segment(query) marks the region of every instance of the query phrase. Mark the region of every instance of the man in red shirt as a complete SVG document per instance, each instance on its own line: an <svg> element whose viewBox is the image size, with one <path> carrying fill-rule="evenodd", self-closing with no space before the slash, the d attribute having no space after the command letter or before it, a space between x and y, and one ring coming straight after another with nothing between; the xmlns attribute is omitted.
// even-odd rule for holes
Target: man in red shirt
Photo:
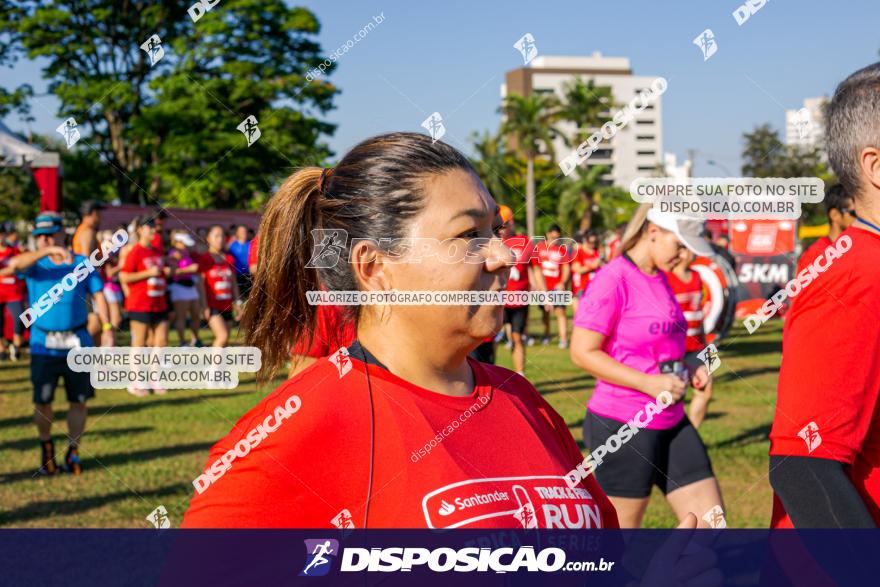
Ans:
<svg viewBox="0 0 880 587"><path fill-rule="evenodd" d="M703 302L705 295L703 282L699 274L689 268L697 256L687 248L682 254L682 260L669 272L664 272L687 322L687 329L685 343L685 363L694 368L704 363L697 355L707 346L703 323ZM694 388L694 395L690 402L688 416L694 428L698 428L704 419L712 393L712 380L711 375L706 386L701 389Z"/></svg>
<svg viewBox="0 0 880 587"><path fill-rule="evenodd" d="M876 105L880 97L880 62L856 72L838 86L826 112L826 153L846 193L852 195L858 219L815 259L809 267L797 275L803 287L786 319L783 335L784 356L780 370L776 410L770 436L770 481L775 493L772 528L805 528L876 527L880 521L880 289L880 134L880 120L876 115Z"/></svg>
<svg viewBox="0 0 880 587"><path fill-rule="evenodd" d="M15 362L18 358L18 352L22 345L22 337L24 333L24 324L19 318L25 308L23 304L25 293L24 281L14 275L0 276L0 360L10 359ZM22 252L17 246L8 244L6 240L7 232L11 232L12 224L0 222L0 270L7 266L11 258ZM6 331L7 319L11 325L13 334L12 343L7 349Z"/></svg>
<svg viewBox="0 0 880 587"><path fill-rule="evenodd" d="M504 245L514 254L516 260L510 271L505 290L509 292L527 292L531 290L544 291L546 287L540 270L539 259L534 252L534 246L528 236L515 234L515 226L512 209L503 205L498 208L502 223L499 233ZM503 319L505 327L509 327L509 336L512 346L512 360L515 372L524 375L525 354L524 336L527 330L528 312L528 304L505 304Z"/></svg>
<svg viewBox="0 0 880 587"><path fill-rule="evenodd" d="M579 242L575 256L572 261L571 276L573 307L574 312L577 312L578 301L580 296L586 288L595 272L601 265L601 255L599 249L599 242L598 235L591 230L583 234L580 239L576 238Z"/></svg>
<svg viewBox="0 0 880 587"><path fill-rule="evenodd" d="M826 192L824 202L829 227L828 235L818 239L800 255L797 265L797 274L806 267L842 234L856 218L852 198L847 195L842 185L838 183L829 188Z"/></svg>
<svg viewBox="0 0 880 587"><path fill-rule="evenodd" d="M559 242L561 235L561 228L557 225L552 225L545 235L545 240L537 245L536 250L540 259L542 272L547 290L565 291L570 275L570 266L571 255ZM559 339L559 348L567 348L568 344L566 306L558 305L551 310L556 315ZM545 308L543 314L544 333L542 344L547 345L550 341L550 317L551 311Z"/></svg>

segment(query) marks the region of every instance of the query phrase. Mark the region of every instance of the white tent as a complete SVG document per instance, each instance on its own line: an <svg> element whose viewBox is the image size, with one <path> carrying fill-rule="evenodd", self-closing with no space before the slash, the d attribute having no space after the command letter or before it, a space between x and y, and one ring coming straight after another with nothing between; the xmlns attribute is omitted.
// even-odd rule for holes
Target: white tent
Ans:
<svg viewBox="0 0 880 587"><path fill-rule="evenodd" d="M33 168L47 167L56 168L60 166L60 158L58 153L46 152L24 141L0 121L0 166L9 167L21 167L25 166Z"/></svg>

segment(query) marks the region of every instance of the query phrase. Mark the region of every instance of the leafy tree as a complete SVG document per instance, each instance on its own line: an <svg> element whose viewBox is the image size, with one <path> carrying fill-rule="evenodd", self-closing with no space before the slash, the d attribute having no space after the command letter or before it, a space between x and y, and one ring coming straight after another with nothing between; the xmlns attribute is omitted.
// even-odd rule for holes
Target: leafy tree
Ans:
<svg viewBox="0 0 880 587"><path fill-rule="evenodd" d="M553 139L560 134L553 124L556 119L559 102L555 95L538 93L526 96L513 93L506 96L499 110L503 116L501 133L511 141L515 151L525 158L527 166L526 177L526 223L529 236L534 236L536 227L535 162L541 146L554 160Z"/></svg>
<svg viewBox="0 0 880 587"><path fill-rule="evenodd" d="M471 140L477 157L471 159L472 164L483 183L497 202L510 205L510 192L512 188L509 182L509 178L513 171L514 164L511 160L513 155L507 150L504 139L498 134L493 134L485 130L482 134L472 133Z"/></svg>
<svg viewBox="0 0 880 587"><path fill-rule="evenodd" d="M332 108L332 97L339 91L325 80L307 82L306 73L321 62L320 46L311 39L320 30L316 17L306 9L289 7L281 0L225 0L193 22L186 10L189 3L166 0L119 3L111 0L57 0L49 6L37 1L0 0L13 15L5 19L7 38L0 45L0 63L10 63L23 56L48 60L42 74L61 103L59 118L75 117L82 137L75 149L93 152L114 170L113 192L124 202L162 200L184 206L253 206L264 198L278 179L268 171L324 159L331 154L320 136L331 133L335 127L316 118ZM262 137L250 147L236 127L250 114L256 117ZM139 47L155 34L160 38L164 56L152 66L147 53Z"/></svg>
<svg viewBox="0 0 880 587"><path fill-rule="evenodd" d="M606 86L597 86L592 78L585 82L579 75L563 84L563 100L557 111L558 120L572 122L577 130L566 140L570 146L575 147L585 141L596 130L611 120L610 112L615 106L612 94L611 88Z"/></svg>

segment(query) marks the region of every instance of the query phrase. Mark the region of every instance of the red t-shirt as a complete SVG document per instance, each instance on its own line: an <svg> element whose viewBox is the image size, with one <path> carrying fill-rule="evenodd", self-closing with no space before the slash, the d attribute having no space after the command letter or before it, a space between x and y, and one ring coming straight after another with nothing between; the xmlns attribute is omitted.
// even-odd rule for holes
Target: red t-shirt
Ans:
<svg viewBox="0 0 880 587"><path fill-rule="evenodd" d="M515 264L511 267L507 283L505 290L517 292L524 291L529 291L529 267L533 265L536 266L540 263L537 256L533 254L534 250L534 246L530 239L524 235L515 235L504 239L503 244L514 253L516 260ZM525 304L508 304L505 306L511 308L522 307Z"/></svg>
<svg viewBox="0 0 880 587"><path fill-rule="evenodd" d="M573 266L576 263L580 265L584 265L595 268L587 273L582 274L575 272L573 268L571 272L572 280L572 292L575 297L587 287L592 276L597 268L597 264L601 257L599 252L595 250L589 253L583 246L579 246L572 262Z"/></svg>
<svg viewBox="0 0 880 587"><path fill-rule="evenodd" d="M164 254L164 244L163 244L161 231L158 228L151 242L151 247L155 250L159 252L160 254Z"/></svg>
<svg viewBox="0 0 880 587"><path fill-rule="evenodd" d="M232 308L234 291L233 284L235 280L234 261L231 255L224 254L219 262L212 253L206 252L198 256L199 271L204 276L206 299L208 307L219 311L226 311Z"/></svg>
<svg viewBox="0 0 880 587"><path fill-rule="evenodd" d="M554 290L560 282L562 278L562 266L570 261L567 255L565 247L560 245L552 245L542 241L536 247L540 260L542 272L546 284L547 290Z"/></svg>
<svg viewBox="0 0 880 587"><path fill-rule="evenodd" d="M258 234L252 239L248 257L248 265L256 265L258 257L258 246L260 235Z"/></svg>
<svg viewBox="0 0 880 587"><path fill-rule="evenodd" d="M125 299L125 310L132 312L162 312L167 311L167 306L165 294L167 283L163 272L157 276L128 283L129 292ZM155 249L142 246L140 243L136 243L127 254L121 271L128 273L137 273L153 267L165 268L165 261L162 255Z"/></svg>
<svg viewBox="0 0 880 587"><path fill-rule="evenodd" d="M311 347L306 347L307 338L302 340L295 344L291 352L292 354L301 355L317 358L328 356L337 350L341 346L348 346L356 339L355 325L353 321L346 320L342 312L343 308L338 306L319 305L317 309L317 323Z"/></svg>
<svg viewBox="0 0 880 587"><path fill-rule="evenodd" d="M685 284L674 272L664 272L678 302L687 321L687 334L685 344L685 351L690 352L701 351L706 345L706 341L703 326L703 320L704 316L702 307L704 294L702 280L696 271L691 270L691 280Z"/></svg>
<svg viewBox="0 0 880 587"><path fill-rule="evenodd" d="M4 302L22 301L24 298L24 282L13 275L7 276L0 276L0 302ZM5 247L0 253L0 270L8 265L11 258L22 253L17 247Z"/></svg>
<svg viewBox="0 0 880 587"><path fill-rule="evenodd" d="M583 458L564 421L525 379L504 368L469 360L477 384L469 397L452 397L420 388L373 364L368 370L375 416L372 487L368 528L618 528L617 514L592 475L570 490L564 477ZM317 362L275 390L239 420L230 433L212 448L205 469L224 470L223 462L215 463L237 444L239 451L260 441L192 498L181 527L326 528L342 527L339 519L346 518L346 527L363 527L371 458L371 411L364 362L347 358L337 367L329 358ZM253 431L259 424L263 430L278 426L265 436Z"/></svg>
<svg viewBox="0 0 880 587"><path fill-rule="evenodd" d="M832 243L832 242L828 236L823 236L815 241L813 244L804 251L798 260L796 273L798 273L808 265Z"/></svg>
<svg viewBox="0 0 880 587"><path fill-rule="evenodd" d="M849 477L866 504L876 523L880 525L880 383L880 287L880 236L851 226L834 243L840 248L844 237L851 238L851 249L833 259L826 253L819 265L829 267L801 291L786 318L783 333L783 359L780 368L776 409L770 436L771 444L770 454L774 456L804 456L836 460L846 464ZM771 528L790 528L792 523L775 497Z"/></svg>

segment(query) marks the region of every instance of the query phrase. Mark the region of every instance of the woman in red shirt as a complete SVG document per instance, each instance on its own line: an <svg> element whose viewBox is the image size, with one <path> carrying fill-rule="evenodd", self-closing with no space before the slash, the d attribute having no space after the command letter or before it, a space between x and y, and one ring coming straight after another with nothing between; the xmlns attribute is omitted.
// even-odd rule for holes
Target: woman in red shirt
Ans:
<svg viewBox="0 0 880 587"><path fill-rule="evenodd" d="M173 275L173 270L166 265L161 251L155 249L152 244L156 234L155 218L149 217L139 221L136 231L138 240L125 255L119 278L120 283L127 287L125 306L129 319L132 347L142 347L146 346L163 347L167 346L168 322L168 311L165 293L167 285L167 278ZM150 394L148 390L132 383L128 388L129 393L142 397ZM165 390L157 386L153 386L153 391L158 394L164 394Z"/></svg>
<svg viewBox="0 0 880 587"><path fill-rule="evenodd" d="M502 327L501 305L386 305L348 306L357 328L357 339L284 383L241 418L228 435L213 447L203 472L192 482L196 490L182 527L435 528L617 528L616 512L592 477L569 489L564 475L583 459L565 424L527 380L506 369L468 359L468 353ZM261 224L260 267L242 321L247 343L262 350L262 377L271 377L288 359L289 343L315 328L317 311L307 292L327 291L503 291L513 257L495 235L500 223L497 206L461 152L416 133L392 133L368 139L349 152L334 169L304 168L289 177L269 203ZM403 238L419 238L419 248L400 246ZM421 262L400 262L417 253Z"/></svg>
<svg viewBox="0 0 880 587"><path fill-rule="evenodd" d="M231 321L236 318L240 308L239 294L234 269L234 259L224 252L225 238L224 228L215 224L209 230L206 237L209 250L198 257L199 271L202 277L198 282L201 290L202 304L204 316L214 336L213 347L225 347L229 339Z"/></svg>

